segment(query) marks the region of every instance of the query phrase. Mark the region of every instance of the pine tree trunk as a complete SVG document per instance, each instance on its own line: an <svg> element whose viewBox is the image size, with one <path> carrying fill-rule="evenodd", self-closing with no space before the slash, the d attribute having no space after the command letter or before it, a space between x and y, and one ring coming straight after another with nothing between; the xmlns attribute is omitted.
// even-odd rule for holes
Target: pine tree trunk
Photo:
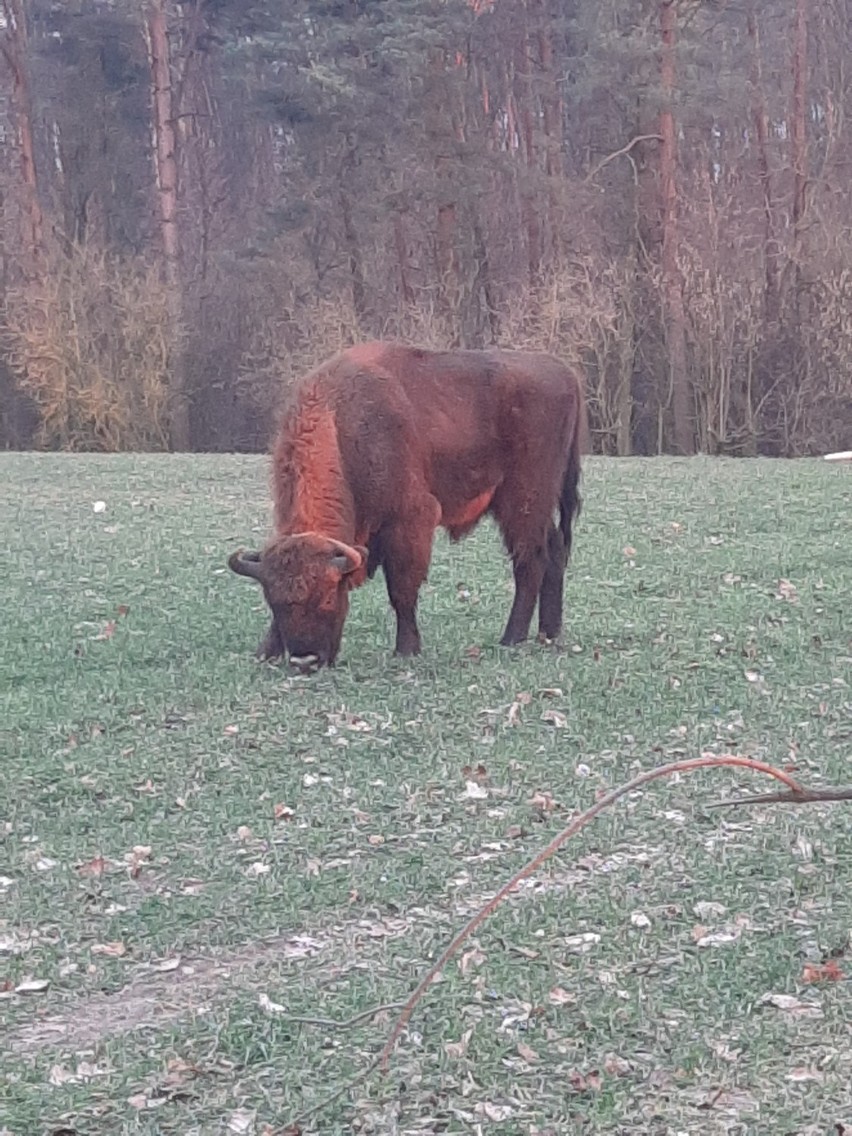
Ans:
<svg viewBox="0 0 852 1136"><path fill-rule="evenodd" d="M350 278L353 309L358 325L359 332L363 332L369 321L366 284L364 274L362 250L354 218L352 197L346 186L353 184L357 161L357 154L354 140L347 135L341 173L340 190L340 207Z"/></svg>
<svg viewBox="0 0 852 1136"><path fill-rule="evenodd" d="M516 54L516 74L518 78L518 92L517 97L521 135L521 150L526 168L522 176L522 210L526 235L529 284L534 288L541 282L542 239L540 209L535 186L536 159L534 129L535 96L531 74L531 43L529 33L529 7L525 3L522 15L523 33L520 37Z"/></svg>
<svg viewBox="0 0 852 1136"><path fill-rule="evenodd" d="M2 52L11 76L10 101L18 136L20 183L26 262L23 266L25 277L37 276L44 251L44 221L39 196L33 134L33 112L29 82L27 52L28 44L26 22L23 0L3 0L2 9L6 30L2 42Z"/></svg>
<svg viewBox="0 0 852 1136"><path fill-rule="evenodd" d="M677 145L673 102L675 91L675 56L677 13L675 0L661 0L659 11L662 41L661 80L663 106L660 113L660 183L662 202L662 282L666 329L666 339L673 425L672 439L674 451L683 454L693 453L694 448L687 363L685 316L682 285L678 262L679 234L678 226Z"/></svg>
<svg viewBox="0 0 852 1136"><path fill-rule="evenodd" d="M175 123L176 118L172 92L168 18L165 6L166 0L150 0L146 20L151 75L158 213L163 253L163 275L168 297L171 324L170 333L173 353L170 370L169 415L171 448L182 451L190 449L190 418L182 353L179 348L182 324L182 295L178 214L178 184Z"/></svg>
<svg viewBox="0 0 852 1136"><path fill-rule="evenodd" d="M759 30L755 10L750 10L747 17L747 30L752 43L752 117L754 122L759 176L763 199L764 223L765 308L767 325L774 325L778 319L779 254L775 223L772 182L769 162L768 117L762 71L762 61Z"/></svg>

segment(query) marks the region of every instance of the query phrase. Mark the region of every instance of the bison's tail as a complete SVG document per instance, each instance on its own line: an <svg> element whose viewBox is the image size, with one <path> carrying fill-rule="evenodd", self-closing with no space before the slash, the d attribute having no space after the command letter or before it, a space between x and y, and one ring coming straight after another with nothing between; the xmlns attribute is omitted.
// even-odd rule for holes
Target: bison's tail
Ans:
<svg viewBox="0 0 852 1136"><path fill-rule="evenodd" d="M587 420L585 396L582 382L578 380L577 385L578 403L559 503L560 521L560 530L563 536L566 561L571 551L573 522L580 515L582 501L579 491L582 455L587 443Z"/></svg>

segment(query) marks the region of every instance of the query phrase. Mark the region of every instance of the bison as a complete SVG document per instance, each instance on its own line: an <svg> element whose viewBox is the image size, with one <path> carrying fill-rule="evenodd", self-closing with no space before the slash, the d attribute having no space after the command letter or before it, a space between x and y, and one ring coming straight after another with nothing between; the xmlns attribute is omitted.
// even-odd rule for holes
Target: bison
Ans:
<svg viewBox="0 0 852 1136"><path fill-rule="evenodd" d="M582 384L577 373L550 355L498 349L435 351L376 341L347 348L319 366L293 386L273 449L272 483L276 534L261 552L236 551L228 560L231 570L261 583L273 621L256 654L269 659L288 653L292 665L304 670L336 662L351 591L382 567L397 622L395 653L409 657L422 649L415 612L420 588L427 576L435 529L442 525L454 541L469 533L486 513L495 517L514 568L515 596L501 643L508 646L525 640L538 601L540 636L554 640L561 630L564 574L571 545L572 523L581 506L578 491L585 420Z"/></svg>

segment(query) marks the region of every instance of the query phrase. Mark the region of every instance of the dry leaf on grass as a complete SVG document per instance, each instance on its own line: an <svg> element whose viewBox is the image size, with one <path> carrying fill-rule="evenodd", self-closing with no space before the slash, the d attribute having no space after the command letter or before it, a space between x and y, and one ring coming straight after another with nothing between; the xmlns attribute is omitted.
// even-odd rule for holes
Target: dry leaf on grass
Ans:
<svg viewBox="0 0 852 1136"><path fill-rule="evenodd" d="M805 1002L793 995L768 993L760 999L761 1004L770 1005L785 1012L797 1017L822 1017L822 1010L820 1006L811 1002Z"/></svg>
<svg viewBox="0 0 852 1136"><path fill-rule="evenodd" d="M719 918L726 914L727 908L723 904L713 901L700 901L693 905L693 912L699 919L704 920Z"/></svg>
<svg viewBox="0 0 852 1136"><path fill-rule="evenodd" d="M568 1005L577 1003L577 995L566 991L563 987L556 986L549 991L548 1001L555 1005Z"/></svg>
<svg viewBox="0 0 852 1136"><path fill-rule="evenodd" d="M498 1122L508 1120L514 1115L514 1109L509 1105L505 1104L499 1105L491 1102L481 1101L475 1105L474 1111L477 1116L483 1117L489 1121Z"/></svg>
<svg viewBox="0 0 852 1136"><path fill-rule="evenodd" d="M469 970L477 968L485 962L487 956L478 948L474 947L461 955L458 962L458 967L462 974L467 974Z"/></svg>
<svg viewBox="0 0 852 1136"><path fill-rule="evenodd" d="M573 1090L577 1093L582 1093L591 1092L595 1093L600 1091L602 1086L602 1079L600 1074L597 1070L593 1070L586 1074L580 1072L575 1070L569 1073L569 1081Z"/></svg>
<svg viewBox="0 0 852 1136"><path fill-rule="evenodd" d="M229 1117L227 1123L228 1131L238 1134L245 1134L253 1132L255 1124L255 1113L246 1109L236 1109Z"/></svg>
<svg viewBox="0 0 852 1136"><path fill-rule="evenodd" d="M547 708L542 713L541 720L555 728L564 729L568 727L568 720L566 714L551 708Z"/></svg>
<svg viewBox="0 0 852 1136"><path fill-rule="evenodd" d="M780 578L774 598L794 604L798 603L799 599L796 587L788 579Z"/></svg>
<svg viewBox="0 0 852 1136"><path fill-rule="evenodd" d="M180 967L181 961L181 956L175 956L156 961L150 964L150 970L159 973L166 973L174 971Z"/></svg>
<svg viewBox="0 0 852 1136"><path fill-rule="evenodd" d="M786 1080L797 1083L812 1082L820 1082L824 1080L824 1073L811 1067L797 1067L789 1071L785 1076Z"/></svg>
<svg viewBox="0 0 852 1136"><path fill-rule="evenodd" d="M805 964L802 975L803 982L809 984L842 981L847 977L836 960L831 959L822 964Z"/></svg>
<svg viewBox="0 0 852 1136"><path fill-rule="evenodd" d="M702 925L696 925L692 931L692 937L696 946L702 948L726 945L736 942L742 936L743 927L736 924L728 924L712 932Z"/></svg>
<svg viewBox="0 0 852 1136"><path fill-rule="evenodd" d="M98 856L89 861L75 865L75 870L82 876L89 876L96 877L102 875L107 866L107 860L102 856Z"/></svg>
<svg viewBox="0 0 852 1136"><path fill-rule="evenodd" d="M26 977L14 987L14 992L18 994L33 994L42 993L47 990L50 985L50 981L46 979L39 979L31 977Z"/></svg>
<svg viewBox="0 0 852 1136"><path fill-rule="evenodd" d="M573 953L584 954L590 952L601 940L600 934L589 932L585 932L567 936L564 941L565 948Z"/></svg>
<svg viewBox="0 0 852 1136"><path fill-rule="evenodd" d="M558 806L552 795L548 792L537 790L527 802L530 806L544 813L550 813Z"/></svg>
<svg viewBox="0 0 852 1136"><path fill-rule="evenodd" d="M279 1015L286 1013L286 1006L272 1001L265 993L261 993L258 997L258 1004L263 1011L271 1016Z"/></svg>
<svg viewBox="0 0 852 1136"><path fill-rule="evenodd" d="M455 1059L459 1059L466 1054L473 1031L473 1029L468 1029L462 1036L458 1042L448 1042L444 1043L444 1049L448 1056Z"/></svg>
<svg viewBox="0 0 852 1136"><path fill-rule="evenodd" d="M123 957L127 952L126 945L120 941L113 941L111 942L93 944L90 948L90 952L94 955L98 955L117 958Z"/></svg>

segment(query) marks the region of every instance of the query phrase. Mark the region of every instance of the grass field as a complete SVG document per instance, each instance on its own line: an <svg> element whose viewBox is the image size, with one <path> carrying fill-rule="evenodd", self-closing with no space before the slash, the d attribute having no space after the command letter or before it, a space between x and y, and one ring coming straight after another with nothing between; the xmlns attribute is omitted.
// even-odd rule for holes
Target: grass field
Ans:
<svg viewBox="0 0 852 1136"><path fill-rule="evenodd" d="M852 781L852 474L817 462L590 459L569 584L564 647L497 647L510 602L509 570L490 524L456 547L440 538L420 611L425 653L414 661L391 658L392 622L379 579L355 594L338 668L305 679L252 659L266 619L259 590L223 567L234 546L261 543L268 528L266 461L255 457L0 455L0 527L6 538L0 678L0 1133L274 1134L371 1063L387 1036L394 1011L353 1019L374 1007L401 1002L464 919L600 790L675 756L732 751L795 767L809 785ZM493 915L420 1004L384 1078L375 1076L302 1125L304 1133L776 1133L818 1136L852 1131L852 985L827 979L852 971L852 814L846 804L711 811L702 806L723 796L773 787L749 775L718 770L652 786L599 819Z"/></svg>

